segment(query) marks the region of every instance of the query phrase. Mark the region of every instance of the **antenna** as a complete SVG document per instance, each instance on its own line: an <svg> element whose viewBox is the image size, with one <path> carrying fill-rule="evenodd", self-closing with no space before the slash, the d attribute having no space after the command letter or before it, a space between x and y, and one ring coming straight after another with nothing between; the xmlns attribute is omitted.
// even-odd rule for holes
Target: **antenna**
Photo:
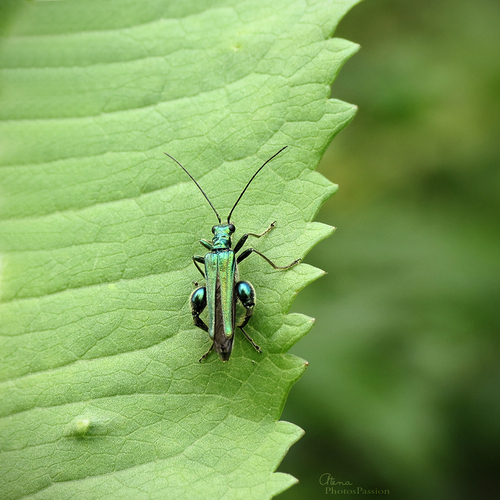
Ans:
<svg viewBox="0 0 500 500"><path fill-rule="evenodd" d="M255 173L249 181L243 190L240 195L230 212L227 219L228 223L230 223L230 218L234 210L244 194L247 189L251 183L257 175L264 167L267 164L277 156L285 149L289 146L285 146L281 149L266 161Z"/></svg>
<svg viewBox="0 0 500 500"><path fill-rule="evenodd" d="M186 173L196 185L204 196L215 213L218 219L219 223L220 225L221 223L221 219L218 213L206 194L195 179L194 178L187 170L182 164L173 157L167 153L163 153L166 155L179 165Z"/></svg>

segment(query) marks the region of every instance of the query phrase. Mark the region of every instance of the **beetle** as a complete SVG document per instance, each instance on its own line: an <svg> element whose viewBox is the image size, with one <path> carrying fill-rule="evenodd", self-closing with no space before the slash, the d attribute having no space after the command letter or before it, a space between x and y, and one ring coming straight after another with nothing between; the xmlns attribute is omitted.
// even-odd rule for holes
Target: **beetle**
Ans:
<svg viewBox="0 0 500 500"><path fill-rule="evenodd" d="M262 352L260 348L247 333L244 329L253 314L256 297L254 288L248 281L238 281L238 265L249 256L254 253L260 256L275 269L283 270L288 269L298 264L302 259L297 260L286 266L278 266L267 257L254 248L249 248L238 254L250 236L260 238L271 231L276 225L276 221L272 222L268 228L260 234L252 233L246 233L241 237L233 248L231 238L236 229L231 220L231 215L249 186L261 170L272 160L288 147L285 146L267 160L254 174L248 182L230 211L227 219L227 223L223 223L217 211L206 194L194 178L181 163L167 153L164 153L180 166L197 186L217 216L218 223L212 227L213 238L211 242L203 238L200 242L208 251L204 256L192 256L193 262L206 281L206 286L200 286L195 282L196 287L190 297L190 301L194 325L208 333L212 343L208 351L200 358L199 362L203 361L214 348L223 362L229 360L233 347L235 327L239 328L246 338L258 353ZM236 326L236 303L238 299L246 311L241 323ZM200 317L201 313L208 307L208 326ZM200 267L200 263L204 265L204 270Z"/></svg>

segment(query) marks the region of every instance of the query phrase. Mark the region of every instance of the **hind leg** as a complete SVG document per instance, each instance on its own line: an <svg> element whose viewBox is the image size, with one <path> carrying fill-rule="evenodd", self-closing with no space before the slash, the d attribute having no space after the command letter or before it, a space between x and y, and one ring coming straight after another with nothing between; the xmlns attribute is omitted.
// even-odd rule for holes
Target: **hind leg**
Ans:
<svg viewBox="0 0 500 500"><path fill-rule="evenodd" d="M199 317L200 315L206 307L207 302L206 297L206 287L198 287L192 292L190 300L191 304L192 313L193 321L194 325L203 330L208 332L208 327L203 320ZM209 355L213 348L213 342L209 349L199 360L200 363Z"/></svg>
<svg viewBox="0 0 500 500"><path fill-rule="evenodd" d="M241 324L238 326L246 338L258 353L262 352L260 348L246 332L245 332L244 328L252 316L255 304L255 291L252 285L248 282L243 281L239 281L235 287L236 294L241 303L245 307L246 313Z"/></svg>

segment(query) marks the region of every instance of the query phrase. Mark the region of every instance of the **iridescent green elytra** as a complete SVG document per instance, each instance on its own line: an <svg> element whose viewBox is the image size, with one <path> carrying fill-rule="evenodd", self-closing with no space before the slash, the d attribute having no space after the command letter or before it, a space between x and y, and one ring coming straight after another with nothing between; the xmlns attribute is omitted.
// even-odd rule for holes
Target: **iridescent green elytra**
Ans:
<svg viewBox="0 0 500 500"><path fill-rule="evenodd" d="M190 300L194 325L208 332L212 344L208 351L199 359L201 363L214 348L221 360L226 362L230 357L233 347L235 326L237 326L255 349L260 353L261 349L243 329L252 316L255 303L255 290L249 282L243 281L238 281L238 274L237 265L252 253L258 254L275 269L288 269L299 263L301 259L296 260L287 266L278 266L260 252L252 248L245 249L238 257L237 254L242 248L249 236L260 238L273 229L276 224L276 220L261 234L248 233L243 235L232 250L231 237L235 231L235 226L229 221L234 210L252 181L265 165L282 152L288 146L285 146L262 165L254 174L242 192L228 215L227 224L223 224L219 215L207 196L198 183L184 167L173 157L165 153L183 169L200 190L216 214L219 224L212 227L213 237L211 242L203 239L199 242L210 251L203 256L193 256L193 262L207 282L205 286L199 286L192 292ZM237 298L246 310L245 316L240 324L236 325L236 304ZM208 305L208 326L199 316ZM204 272L198 264L204 264Z"/></svg>

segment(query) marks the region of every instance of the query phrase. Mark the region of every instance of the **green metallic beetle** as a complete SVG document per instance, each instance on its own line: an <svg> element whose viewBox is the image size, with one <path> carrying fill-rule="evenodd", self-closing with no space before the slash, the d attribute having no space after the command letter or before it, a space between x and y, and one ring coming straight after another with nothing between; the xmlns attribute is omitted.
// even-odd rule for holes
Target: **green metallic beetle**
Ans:
<svg viewBox="0 0 500 500"><path fill-rule="evenodd" d="M238 274L237 265L251 254L255 253L259 255L275 269L288 269L299 263L301 259L296 260L287 266L277 266L267 257L253 248L246 249L238 257L237 254L242 248L249 236L260 238L276 227L276 220L261 234L248 233L243 235L232 250L231 237L235 231L235 227L230 221L231 215L247 189L253 180L266 164L282 152L288 146L285 146L265 162L255 173L245 187L228 215L227 224L223 224L217 211L198 183L186 169L173 157L165 153L182 168L193 181L202 193L217 216L219 223L212 227L213 238L211 242L204 239L199 241L209 252L203 256L193 256L193 262L207 282L205 286L198 286L192 293L190 299L194 325L209 333L212 344L208 351L199 359L201 363L214 348L223 362L229 360L233 347L235 327L238 327L257 352L261 352L260 348L243 329L252 316L255 304L255 291L252 285L246 281L238 281ZM236 302L237 298L246 310L245 316L240 324L236 326ZM208 326L199 316L208 305ZM204 264L204 271L200 268L199 264Z"/></svg>

